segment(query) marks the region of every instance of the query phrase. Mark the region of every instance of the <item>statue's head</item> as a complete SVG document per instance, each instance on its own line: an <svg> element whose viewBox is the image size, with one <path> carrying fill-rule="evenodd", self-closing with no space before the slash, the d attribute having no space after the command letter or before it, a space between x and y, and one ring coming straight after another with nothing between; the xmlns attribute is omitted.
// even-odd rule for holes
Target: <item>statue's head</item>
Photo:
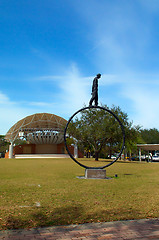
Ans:
<svg viewBox="0 0 159 240"><path fill-rule="evenodd" d="M97 74L97 78L100 78L101 76L101 74Z"/></svg>

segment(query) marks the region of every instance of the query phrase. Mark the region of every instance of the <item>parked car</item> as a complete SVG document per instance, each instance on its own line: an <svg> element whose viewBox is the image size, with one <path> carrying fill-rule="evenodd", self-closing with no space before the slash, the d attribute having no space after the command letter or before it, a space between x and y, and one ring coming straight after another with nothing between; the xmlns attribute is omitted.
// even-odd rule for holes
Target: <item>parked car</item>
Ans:
<svg viewBox="0 0 159 240"><path fill-rule="evenodd" d="M111 158L112 159L114 159L115 161L116 157L117 156L112 155Z"/></svg>
<svg viewBox="0 0 159 240"><path fill-rule="evenodd" d="M141 160L146 160L152 158L148 155L141 155Z"/></svg>
<svg viewBox="0 0 159 240"><path fill-rule="evenodd" d="M139 161L139 157L133 156L131 157L131 161Z"/></svg>
<svg viewBox="0 0 159 240"><path fill-rule="evenodd" d="M159 161L159 156L157 155L153 155L152 157L152 161Z"/></svg>
<svg viewBox="0 0 159 240"><path fill-rule="evenodd" d="M108 156L109 160L111 158L111 159L116 159L116 156L112 155L111 156L110 158L110 156L109 154Z"/></svg>

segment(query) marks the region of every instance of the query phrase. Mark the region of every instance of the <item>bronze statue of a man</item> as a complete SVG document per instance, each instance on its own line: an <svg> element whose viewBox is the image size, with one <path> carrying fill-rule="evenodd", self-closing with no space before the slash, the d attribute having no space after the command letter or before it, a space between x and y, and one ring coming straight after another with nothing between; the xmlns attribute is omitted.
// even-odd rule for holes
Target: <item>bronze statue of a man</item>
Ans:
<svg viewBox="0 0 159 240"><path fill-rule="evenodd" d="M95 102L95 106L98 106L98 80L101 76L101 74L97 74L93 81L92 89L92 93L90 94L92 94L92 98L90 99L89 106L92 106L93 100Z"/></svg>

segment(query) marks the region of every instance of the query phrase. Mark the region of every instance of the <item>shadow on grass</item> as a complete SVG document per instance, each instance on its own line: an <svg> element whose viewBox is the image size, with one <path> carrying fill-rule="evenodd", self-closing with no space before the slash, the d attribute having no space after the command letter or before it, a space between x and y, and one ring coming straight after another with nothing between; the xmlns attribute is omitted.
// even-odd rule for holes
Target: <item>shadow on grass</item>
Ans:
<svg viewBox="0 0 159 240"><path fill-rule="evenodd" d="M111 159L99 159L98 161L94 161L96 160L92 158L83 158L85 159L81 158L78 158L78 161L84 162L82 161L87 162L111 162Z"/></svg>
<svg viewBox="0 0 159 240"><path fill-rule="evenodd" d="M94 160L96 159L86 158L82 159L84 158L78 158L78 161L81 162L92 162L99 163L97 162L101 163L99 162L108 163L113 161L113 159L100 159L97 161ZM136 161L126 160L121 160L119 159L115 162L119 163L123 163L124 165L124 163L129 164L127 163L131 164L131 163L135 164L142 163L140 161ZM146 162L147 164L147 161L142 161L144 164Z"/></svg>
<svg viewBox="0 0 159 240"><path fill-rule="evenodd" d="M141 214L141 212L136 209L119 208L115 208L111 207L113 208L109 210L103 210L97 213L98 212L92 213L90 216L89 214L85 220L85 222L91 222L90 220L92 220L92 222L106 222L114 221L129 220L138 219Z"/></svg>
<svg viewBox="0 0 159 240"><path fill-rule="evenodd" d="M121 209L115 208L114 208L107 210L99 210L91 213L87 213L86 209L85 209L81 206L69 206L67 207L57 208L53 211L47 211L43 209L34 209L32 213L27 217L23 217L19 216L9 216L6 223L6 229L26 229L36 227L57 226L61 225L78 224L96 222L100 221L101 222L121 220L135 219L139 218L140 214L141 214L138 210L134 209L120 208Z"/></svg>
<svg viewBox="0 0 159 240"><path fill-rule="evenodd" d="M77 206L72 206L57 208L53 211L50 211L42 208L32 209L29 216L14 216L12 215L8 216L5 226L6 229L19 229L37 227L41 227L57 225L67 225L73 223L75 223L79 216L81 216L83 212L83 207L79 206L75 205Z"/></svg>

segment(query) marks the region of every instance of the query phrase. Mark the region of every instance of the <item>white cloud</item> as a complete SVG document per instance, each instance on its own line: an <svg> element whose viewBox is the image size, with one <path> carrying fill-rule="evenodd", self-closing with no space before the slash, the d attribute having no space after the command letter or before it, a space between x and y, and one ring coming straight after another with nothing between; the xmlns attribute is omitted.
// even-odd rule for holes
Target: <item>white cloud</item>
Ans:
<svg viewBox="0 0 159 240"><path fill-rule="evenodd" d="M12 125L25 116L25 109L20 107L14 102L10 101L10 99L5 94L1 93L0 96L0 110L1 114L0 121L0 134L6 134L6 133Z"/></svg>
<svg viewBox="0 0 159 240"><path fill-rule="evenodd" d="M51 113L56 114L67 119L76 111L80 108L82 108L84 104L88 105L89 100L91 96L91 86L93 77L82 77L79 72L78 68L76 64L72 64L69 69L65 72L64 76L43 76L34 80L47 81L53 81L53 85L56 78L56 83L60 89L59 92L53 93L51 94L55 95L54 102L40 101L32 101L32 99L29 101L25 101L21 100L17 102L13 102L7 95L1 92L0 95L0 109L1 113L0 124L0 134L4 134L8 131L11 126L21 119L31 114L39 112L47 112Z"/></svg>
<svg viewBox="0 0 159 240"><path fill-rule="evenodd" d="M83 107L84 103L88 106L89 101L91 96L91 89L92 81L95 76L86 77L82 77L77 66L73 63L72 65L65 74L65 76L60 78L58 83L61 90L56 96L56 101L52 102L47 102L29 101L24 101L14 102L4 93L0 92L0 109L1 113L0 124L0 133L5 134L13 124L15 124L19 120L29 115L39 112L47 112L51 113L56 114L67 119L74 113L78 110ZM138 124L143 126L145 128L149 128L154 127L159 128L159 124L158 119L159 119L158 104L159 103L158 86L157 76L153 79L146 78L147 83L145 86L145 81L141 74L139 76L131 74L127 75L112 75L103 74L99 82L99 88L104 90L103 94L99 95L99 102L101 99L103 104L107 104L109 99L109 105L111 105L110 103L120 106L122 101L125 105L123 110L128 113L130 120L133 120L134 124ZM108 92L107 88L111 89L110 95L104 93ZM154 90L151 86L152 83L157 86ZM50 76L50 79L54 79L54 76ZM116 87L116 85L121 87Z"/></svg>
<svg viewBox="0 0 159 240"><path fill-rule="evenodd" d="M9 98L4 94L1 92L0 93L0 104L7 104L9 102Z"/></svg>
<svg viewBox="0 0 159 240"><path fill-rule="evenodd" d="M142 126L144 127L142 128L158 128L159 130L159 123L158 118L159 120L159 113L158 108L159 98L158 91L157 89L153 89L152 90L151 85L148 84L147 86L140 84L132 83L123 87L123 96L127 99L131 100L132 104L133 112L133 116L132 114L134 124L138 124Z"/></svg>
<svg viewBox="0 0 159 240"><path fill-rule="evenodd" d="M46 81L44 80L51 81L55 81L59 80L59 81L63 79L65 77L63 76L57 76L51 75L48 75L44 76L40 76L33 79L33 80L42 81Z"/></svg>
<svg viewBox="0 0 159 240"><path fill-rule="evenodd" d="M146 128L156 127L159 128L159 121L158 123L159 115L158 110L159 96L158 92L159 76L157 72L155 77L151 65L151 57L149 53L152 39L152 27L153 22L150 15L144 14L144 8L140 11L138 7L142 3L147 10L149 7L151 12L159 8L159 4L158 1L142 0L130 5L129 3L123 4L110 4L106 3L106 5L100 3L100 1L95 1L91 6L84 9L78 7L78 11L82 17L86 20L87 24L91 30L87 33L92 35L90 47L88 54L93 54L93 60L100 71L104 73L99 84L104 89L101 98L103 103L108 101L114 103L118 102L119 106L125 104L124 109L129 115L130 112L130 117L134 122L135 124L139 124ZM98 12L97 17L94 13ZM105 9L106 13L102 14ZM87 13L89 9L89 15Z"/></svg>
<svg viewBox="0 0 159 240"><path fill-rule="evenodd" d="M54 86L56 80L56 85L58 85L59 91L60 92L56 92L56 100L55 104L57 104L59 108L65 116L67 116L80 108L82 108L84 104L88 105L89 100L91 96L91 89L92 81L95 76L91 76L85 77L81 76L80 72L76 64L72 63L68 69L67 69L63 72L63 76L53 76L55 75L43 76L37 77L36 80L45 81L49 81L53 83Z"/></svg>
<svg viewBox="0 0 159 240"><path fill-rule="evenodd" d="M45 112L43 111L41 111L43 108L44 111L44 106L45 107L49 105L47 103L37 102L14 102L5 94L1 92L0 93L0 110L1 114L0 121L0 134L6 134L10 127L12 127L16 122L25 117L29 115L33 114L37 112L37 110L40 110L40 113L41 112Z"/></svg>
<svg viewBox="0 0 159 240"><path fill-rule="evenodd" d="M84 78L81 77L78 69L76 65L74 64L73 63L66 73L65 79L62 79L64 80L60 82L60 87L62 91L60 95L63 100L64 105L68 106L66 107L73 110L83 107L84 102L86 105L89 100L89 97L88 92L90 79Z"/></svg>
<svg viewBox="0 0 159 240"><path fill-rule="evenodd" d="M80 8L78 4L74 5L77 12L84 21L86 25L89 30L86 34L86 36L89 40L90 49L88 50L87 55L91 55L93 56L91 60L95 65L105 73L110 73L114 74L114 70L117 73L126 72L132 69L136 69L136 65L142 63L142 61L148 61L147 54L148 49L150 42L152 38L152 30L151 21L147 21L144 12L140 13L141 6L140 2L135 1L120 3L119 1L115 1L115 3L107 1L93 1L92 4L86 3L86 1L80 1ZM152 1L148 1L150 5Z"/></svg>
<svg viewBox="0 0 159 240"><path fill-rule="evenodd" d="M39 107L49 107L54 105L54 103L42 102L25 102L26 105L34 106Z"/></svg>
<svg viewBox="0 0 159 240"><path fill-rule="evenodd" d="M159 82L159 74L153 76L140 73L135 73L128 71L124 74L103 74L99 82L99 102L111 106L113 104L121 106L122 110L128 113L129 118L136 124L142 125L144 128L148 128L155 127L159 128L158 120L158 114L156 110L158 106L159 98L157 93L155 89L157 89ZM64 72L64 76L46 76L39 78L41 79L50 81L52 80L54 85L54 79L58 79L58 84L60 88L60 91L57 95L57 101L53 103L30 103L30 104L43 107L51 112L61 116L67 119L76 111L83 107L84 102L87 106L91 96L91 87L94 76L82 77L78 68L76 64L72 64L68 70ZM152 84L154 88L151 88Z"/></svg>
<svg viewBox="0 0 159 240"><path fill-rule="evenodd" d="M111 85L118 83L122 83L125 82L125 79L120 76L118 76L114 74L115 75L111 74L103 74L101 79L100 82L100 86L104 86Z"/></svg>

